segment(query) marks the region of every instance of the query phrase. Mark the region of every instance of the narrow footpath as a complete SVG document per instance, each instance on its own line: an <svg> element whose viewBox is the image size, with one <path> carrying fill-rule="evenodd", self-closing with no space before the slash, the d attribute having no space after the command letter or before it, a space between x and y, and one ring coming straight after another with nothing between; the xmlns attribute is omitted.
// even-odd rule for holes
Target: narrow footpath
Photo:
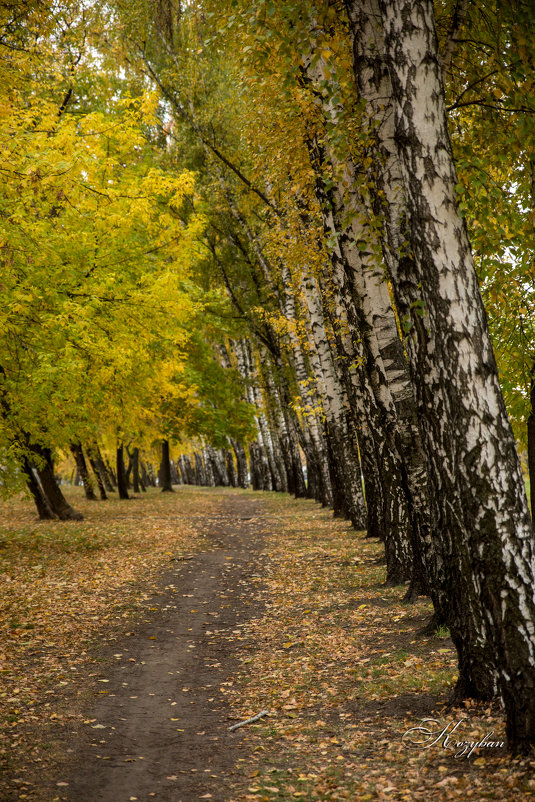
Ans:
<svg viewBox="0 0 535 802"><path fill-rule="evenodd" d="M238 665L236 651L245 647L239 636L244 622L261 611L255 594L261 580L262 505L248 496L222 496L218 513L203 519L203 531L213 546L186 559L176 559L162 577L161 591L147 603L146 614L134 629L102 655L102 675L97 682L94 706L87 711L86 737L73 748L71 772L59 798L88 802L191 802L200 799L224 800L237 762L244 755L243 730L228 731L235 720L226 704L224 691Z"/></svg>

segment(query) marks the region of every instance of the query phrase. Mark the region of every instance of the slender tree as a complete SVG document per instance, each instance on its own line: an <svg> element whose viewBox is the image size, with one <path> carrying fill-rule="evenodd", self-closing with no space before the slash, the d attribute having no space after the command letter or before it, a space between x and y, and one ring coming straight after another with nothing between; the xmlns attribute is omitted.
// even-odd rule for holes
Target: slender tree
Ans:
<svg viewBox="0 0 535 802"><path fill-rule="evenodd" d="M116 463L117 483L117 487L120 499L127 500L130 498L128 491L124 458L124 446L122 442L118 444L116 451Z"/></svg>

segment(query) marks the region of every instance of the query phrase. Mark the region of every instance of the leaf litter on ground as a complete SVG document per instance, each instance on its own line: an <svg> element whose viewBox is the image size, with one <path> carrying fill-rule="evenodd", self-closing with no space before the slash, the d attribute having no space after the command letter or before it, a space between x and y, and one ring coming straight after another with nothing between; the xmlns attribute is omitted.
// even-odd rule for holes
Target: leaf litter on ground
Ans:
<svg viewBox="0 0 535 802"><path fill-rule="evenodd" d="M460 799L527 800L535 795L534 760L513 758L498 748L476 748L470 758L459 757L441 741L430 748L410 743L403 735L426 718L436 719L436 727L459 722L459 739L475 741L490 733L493 741L504 740L503 715L498 705L468 703L454 710L444 705L456 678L456 657L447 633L419 634L431 615L430 601L422 599L412 606L402 603L405 587L385 588L381 544L357 533L312 502L267 493L255 495L268 511L266 551L260 574L251 578L252 591L263 603L266 614L243 625L228 641L241 658L242 671L221 688L229 703L229 718L239 722L265 709L271 715L239 731L250 756L238 762L231 802L260 802L264 800L441 800ZM218 493L181 487L181 493L161 495L157 490L134 502L85 502L77 488L68 495L87 516L83 523L37 522L30 501L22 498L0 505L0 561L5 579L0 589L0 646L2 681L0 712L3 721L0 754L14 799L41 800L38 776L61 757L53 749L72 722L83 719L83 704L88 685L103 679L92 657L91 647L130 627L155 587L157 574L169 561L187 557L210 544L203 535L204 522L217 516ZM94 729L103 726L98 721L87 721Z"/></svg>
<svg viewBox="0 0 535 802"><path fill-rule="evenodd" d="M67 488L67 496L85 516L84 522L37 521L32 503L24 496L0 504L0 569L4 578L0 586L0 763L4 780L20 793L12 798L42 799L33 787L36 769L40 773L59 756L53 752L55 743L68 723L84 719L77 700L86 696L89 683L107 682L90 656L92 647L111 639L118 628L126 631L152 593L160 569L172 560L181 559L206 545L202 529L204 519L217 509L217 497L205 493L202 498L204 516L198 517L199 494L195 492L164 494L154 488L142 497L123 502L111 496L106 502L86 502L81 488Z"/></svg>
<svg viewBox="0 0 535 802"><path fill-rule="evenodd" d="M446 705L456 679L456 655L448 632L441 629L430 635L421 634L433 611L428 598L411 605L402 602L407 587L384 587L383 545L355 531L312 502L270 494L263 497L271 517L266 546L267 565L263 587L258 591L265 603L266 615L247 624L244 633L253 645L242 657L242 671L229 692L229 701L243 719L261 708L270 709L270 717L247 729L245 736L254 756L244 769L249 779L235 785L233 799L240 802L304 799L308 802L332 800L526 800L535 797L534 760L513 758L502 747L477 747L469 757L455 757L459 750L450 748L458 741L478 742L487 734L487 742L505 742L503 714L498 704L467 702L453 710ZM460 722L447 742L418 733L406 736L408 729L424 726L438 736L443 728ZM423 725L421 719L433 719L436 723ZM425 744L410 743L428 738Z"/></svg>

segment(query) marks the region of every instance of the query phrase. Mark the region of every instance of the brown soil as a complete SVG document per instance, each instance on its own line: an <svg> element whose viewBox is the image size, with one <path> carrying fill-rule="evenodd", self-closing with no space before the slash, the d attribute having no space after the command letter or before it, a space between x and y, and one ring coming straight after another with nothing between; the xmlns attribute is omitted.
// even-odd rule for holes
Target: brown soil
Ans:
<svg viewBox="0 0 535 802"><path fill-rule="evenodd" d="M162 577L161 591L149 601L143 622L100 655L102 671L87 712L87 723L78 743L67 745L73 759L62 770L61 780L69 786L58 786L59 799L71 799L80 802L120 802L129 800L171 802L188 802L199 799L223 800L227 795L237 761L250 750L242 741L244 729L229 733L229 726L236 721L226 705L224 690L238 664L237 652L246 647L240 639L240 625L259 612L260 603L253 596L258 583L262 534L261 505L250 497L235 495L222 497L220 515L203 518L203 529L214 547L175 563Z"/></svg>

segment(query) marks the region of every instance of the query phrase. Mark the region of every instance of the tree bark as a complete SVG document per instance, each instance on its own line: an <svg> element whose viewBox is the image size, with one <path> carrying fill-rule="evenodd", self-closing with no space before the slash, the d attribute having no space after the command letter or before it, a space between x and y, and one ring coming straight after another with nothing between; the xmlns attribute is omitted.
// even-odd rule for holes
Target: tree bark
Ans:
<svg viewBox="0 0 535 802"><path fill-rule="evenodd" d="M140 477L139 468L139 448L134 446L132 456L132 470L133 488L133 492L139 494L142 486L142 482Z"/></svg>
<svg viewBox="0 0 535 802"><path fill-rule="evenodd" d="M83 484L85 495L88 500L97 500L87 466L81 443L77 442L70 443L70 449L75 460L79 476Z"/></svg>
<svg viewBox="0 0 535 802"><path fill-rule="evenodd" d="M513 751L527 751L535 741L535 565L534 540L517 452L504 404L465 225L457 210L455 187L457 183L447 125L442 77L431 0L384 0L378 10L373 1L351 3L350 11L362 11L372 20L377 71L361 82L378 142L374 166L378 176L377 185L390 200L386 225L392 282L401 318L409 335L406 341L417 398L429 478L435 491L431 496L431 534L437 554L431 586L438 604L447 600L448 623L459 655L459 694L490 698L498 686L506 708L508 741ZM385 37L375 22L380 9ZM357 36L355 65L359 73L359 40Z"/></svg>
<svg viewBox="0 0 535 802"><path fill-rule="evenodd" d="M527 422L527 439L528 465L530 488L531 511L532 525L535 526L535 364L532 369L530 395L530 413Z"/></svg>
<svg viewBox="0 0 535 802"><path fill-rule="evenodd" d="M231 450L225 450L225 457L227 473L229 479L230 485L235 488L239 487L238 477L234 460L233 454Z"/></svg>
<svg viewBox="0 0 535 802"><path fill-rule="evenodd" d="M104 457L104 463L108 477L109 477L110 483L114 492L118 486L118 478L116 474L116 469L114 470L108 458L109 457Z"/></svg>
<svg viewBox="0 0 535 802"><path fill-rule="evenodd" d="M366 508L362 488L360 460L356 443L351 437L347 419L348 399L335 370L333 357L326 328L319 288L310 274L304 274L302 281L303 294L308 311L312 345L310 359L318 380L326 420L325 431L325 438L328 450L328 462L331 475L334 514L348 518L357 530L364 529L366 525Z"/></svg>
<svg viewBox="0 0 535 802"><path fill-rule="evenodd" d="M413 573L413 554L408 533L408 518L406 500L400 480L399 464L387 438L383 412L377 404L367 369L367 356L362 339L359 335L358 322L351 292L347 285L346 277L337 260L338 254L336 248L331 255L332 270L328 276L322 276L322 294L326 297L332 296L332 308L326 308L330 316L338 355L337 362L348 397L354 428L357 432L364 480L367 517L366 525L368 537L377 537L384 541L385 549L388 585L396 585L410 580Z"/></svg>
<svg viewBox="0 0 535 802"><path fill-rule="evenodd" d="M133 468L133 464L132 455L128 446L126 446L126 453L128 457L128 465L125 470L125 477L127 489L130 490L132 486L130 480L132 473Z"/></svg>
<svg viewBox="0 0 535 802"><path fill-rule="evenodd" d="M99 463L95 456L91 447L88 447L87 451L90 464L97 483L101 500L107 500L108 498L105 485L105 472L99 467Z"/></svg>
<svg viewBox="0 0 535 802"><path fill-rule="evenodd" d="M130 498L128 491L125 472L124 455L124 447L122 443L117 447L116 454L117 486L120 499L127 500Z"/></svg>
<svg viewBox="0 0 535 802"><path fill-rule="evenodd" d="M33 469L27 458L25 457L22 464L26 478L27 486L34 500L40 520L52 520L57 518L45 494L42 489Z"/></svg>
<svg viewBox="0 0 535 802"><path fill-rule="evenodd" d="M248 476L247 459L245 450L242 445L233 440L231 440L232 447L236 458L237 470L237 482L239 487L246 489L249 485Z"/></svg>
<svg viewBox="0 0 535 802"><path fill-rule="evenodd" d="M51 508L60 520L83 520L83 515L72 507L64 497L55 477L51 449L35 446L31 449L42 458L44 462L37 470L42 488Z"/></svg>
<svg viewBox="0 0 535 802"><path fill-rule="evenodd" d="M114 487L110 473L107 467L97 442L91 450L94 457L95 462L104 483L105 488L107 492L114 492Z"/></svg>
<svg viewBox="0 0 535 802"><path fill-rule="evenodd" d="M284 374L284 369L280 361L275 364L269 359L267 352L260 351L260 361L266 390L266 394L271 406L274 424L277 434L281 459L284 466L279 468L280 473L283 478L282 491L294 494L296 498L305 497L307 492L303 472L299 442L298 429L299 423L291 406L289 387Z"/></svg>
<svg viewBox="0 0 535 802"><path fill-rule="evenodd" d="M206 486L209 484L203 460L201 456L198 452L194 452L195 470L195 479L194 484L201 486Z"/></svg>
<svg viewBox="0 0 535 802"><path fill-rule="evenodd" d="M169 440L163 440L161 447L161 461L159 474L160 478L161 492L173 492L171 473L170 454Z"/></svg>

